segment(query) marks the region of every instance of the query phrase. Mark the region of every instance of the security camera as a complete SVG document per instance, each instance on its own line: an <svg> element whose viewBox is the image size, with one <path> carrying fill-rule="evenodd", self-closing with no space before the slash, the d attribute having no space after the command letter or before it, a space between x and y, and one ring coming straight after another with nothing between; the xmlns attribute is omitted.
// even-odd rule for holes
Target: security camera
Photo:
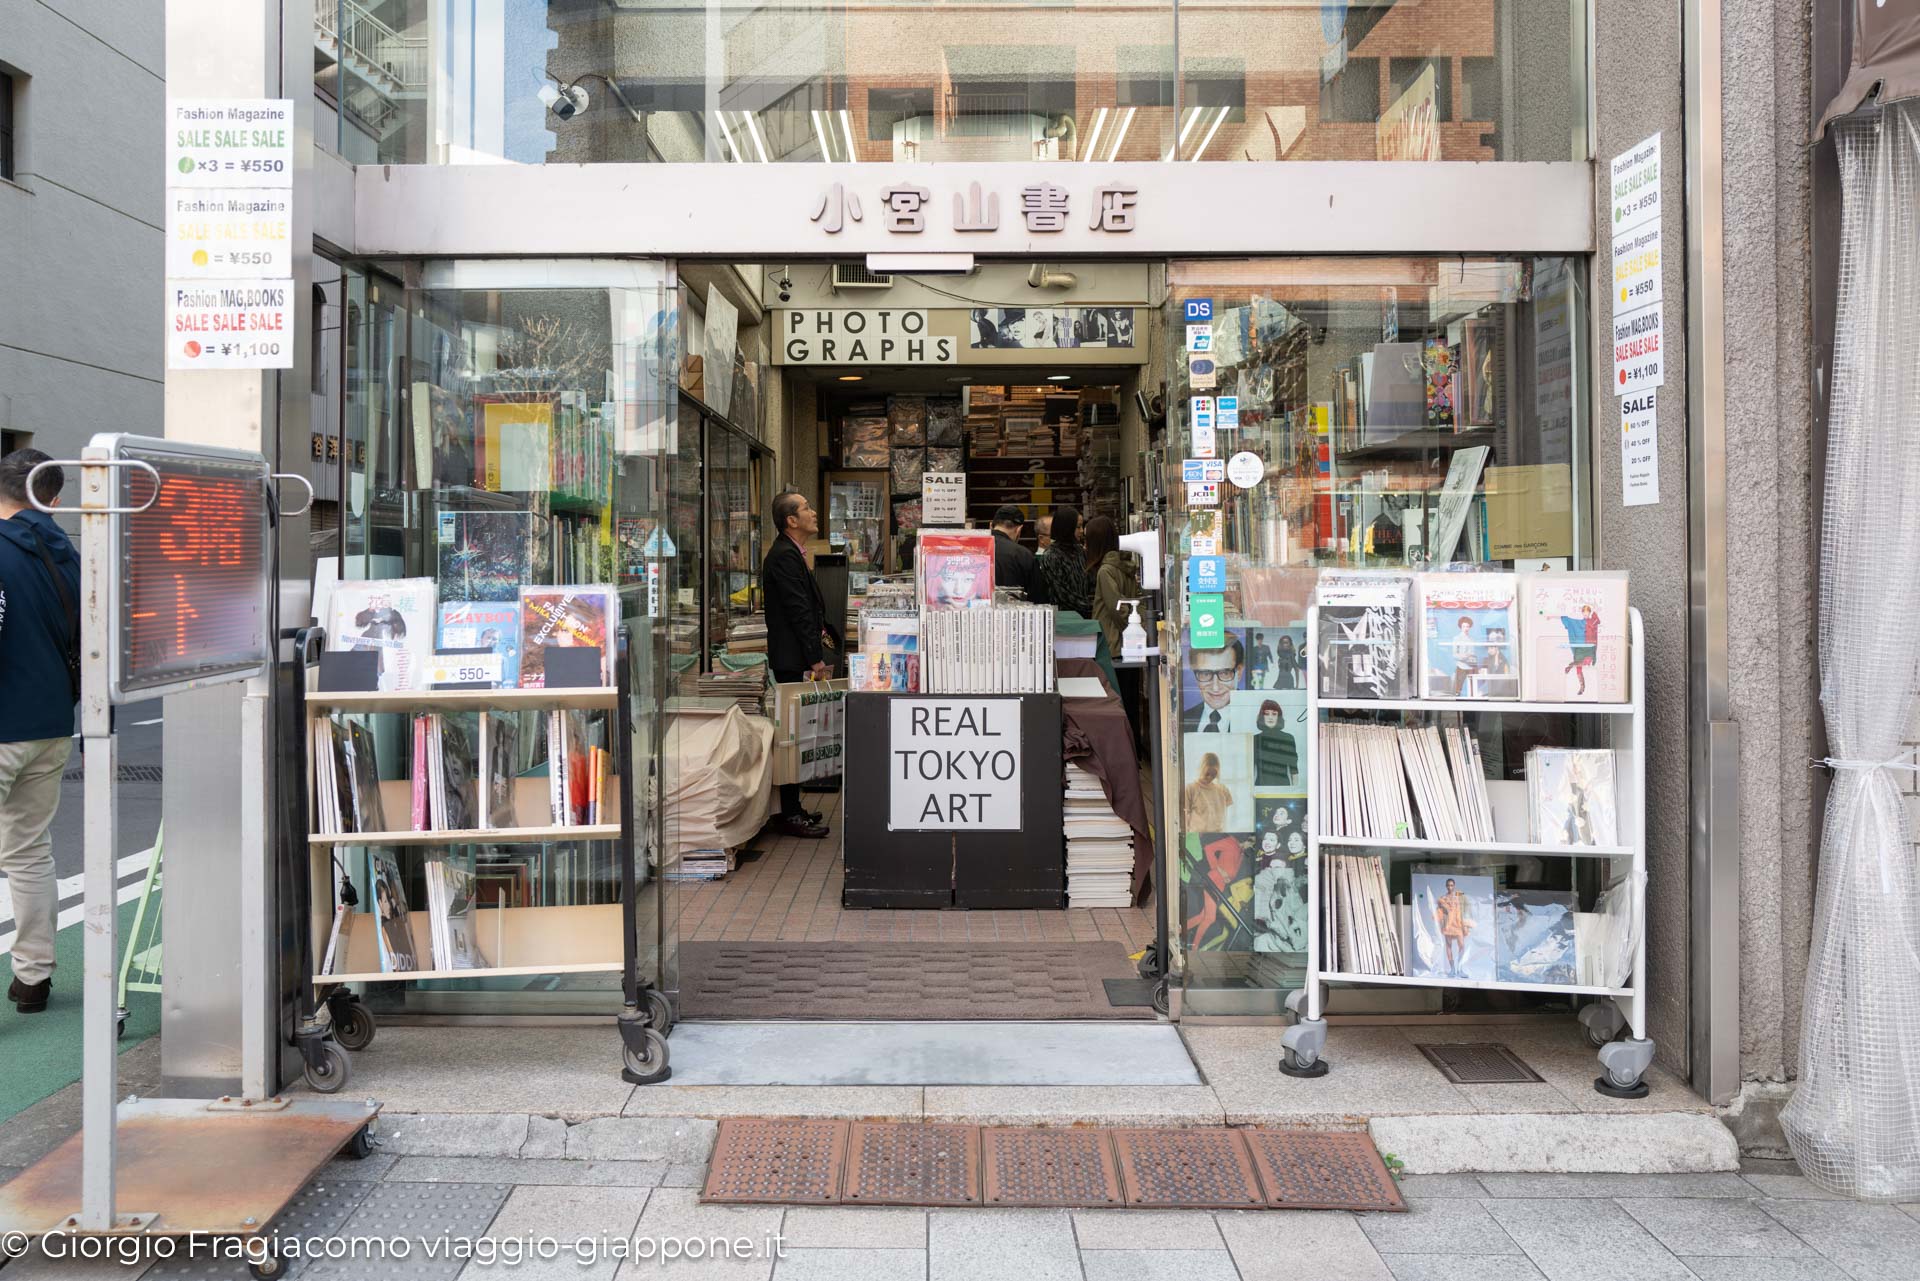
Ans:
<svg viewBox="0 0 1920 1281"><path fill-rule="evenodd" d="M778 290L779 300L783 302L791 301L793 284L790 275L783 273L775 278L774 282Z"/></svg>
<svg viewBox="0 0 1920 1281"><path fill-rule="evenodd" d="M563 87L551 82L542 85L538 93L539 98L560 121L569 121L589 106L589 95L585 87L577 82Z"/></svg>

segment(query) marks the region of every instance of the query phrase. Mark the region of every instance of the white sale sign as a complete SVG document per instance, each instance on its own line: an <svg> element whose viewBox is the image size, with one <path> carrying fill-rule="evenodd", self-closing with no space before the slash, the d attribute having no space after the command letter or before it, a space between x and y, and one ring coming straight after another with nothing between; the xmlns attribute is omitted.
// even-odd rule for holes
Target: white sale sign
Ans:
<svg viewBox="0 0 1920 1281"><path fill-rule="evenodd" d="M889 782L889 830L1021 830L1021 701L1017 698L908 698L895 698L890 705Z"/></svg>

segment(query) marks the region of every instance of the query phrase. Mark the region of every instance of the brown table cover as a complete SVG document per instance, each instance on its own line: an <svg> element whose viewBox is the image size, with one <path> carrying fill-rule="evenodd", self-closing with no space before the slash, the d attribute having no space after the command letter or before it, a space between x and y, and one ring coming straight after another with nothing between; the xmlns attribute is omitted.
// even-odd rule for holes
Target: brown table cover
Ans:
<svg viewBox="0 0 1920 1281"><path fill-rule="evenodd" d="M1114 812L1132 828L1134 838L1133 903L1141 903L1151 879L1155 847L1142 790L1134 740L1126 712L1099 664L1089 659L1065 658L1057 660L1057 675L1064 677L1095 677L1108 692L1101 698L1063 698L1063 757L1096 775Z"/></svg>

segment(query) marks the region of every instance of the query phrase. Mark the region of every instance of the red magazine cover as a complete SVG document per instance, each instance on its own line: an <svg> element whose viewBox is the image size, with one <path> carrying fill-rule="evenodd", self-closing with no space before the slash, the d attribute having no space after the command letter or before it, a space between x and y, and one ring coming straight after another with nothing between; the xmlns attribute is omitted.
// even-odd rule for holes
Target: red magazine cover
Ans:
<svg viewBox="0 0 1920 1281"><path fill-rule="evenodd" d="M919 598L922 609L943 610L983 607L991 604L994 584L994 547L992 531L948 530L928 530L921 533L915 560L919 578Z"/></svg>

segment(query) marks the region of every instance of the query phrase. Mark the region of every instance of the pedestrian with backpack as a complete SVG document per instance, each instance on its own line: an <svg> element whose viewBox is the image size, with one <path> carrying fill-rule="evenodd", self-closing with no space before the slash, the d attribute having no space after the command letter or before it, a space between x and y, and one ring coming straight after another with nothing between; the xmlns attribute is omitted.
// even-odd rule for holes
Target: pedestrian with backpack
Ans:
<svg viewBox="0 0 1920 1281"><path fill-rule="evenodd" d="M62 775L73 751L74 709L79 693L79 559L70 541L53 519L29 502L28 473L50 457L39 450L21 449L0 457L0 869L10 888L17 935L11 954L12 978L7 995L21 1014L43 1012L51 996L57 901L55 867L49 830L60 801ZM61 469L44 468L33 480L33 494L45 506L55 506L64 483Z"/></svg>

